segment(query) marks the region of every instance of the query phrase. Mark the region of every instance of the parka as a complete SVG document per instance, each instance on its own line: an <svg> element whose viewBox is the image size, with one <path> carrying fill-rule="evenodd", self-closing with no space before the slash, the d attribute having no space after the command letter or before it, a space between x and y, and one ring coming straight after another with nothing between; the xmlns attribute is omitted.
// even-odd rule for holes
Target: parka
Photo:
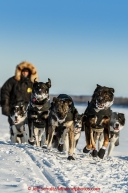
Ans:
<svg viewBox="0 0 128 193"><path fill-rule="evenodd" d="M38 80L38 76L37 71L33 64L30 63L25 61L26 62L22 62L16 66L15 73L15 75L7 80L3 85L1 89L1 100L2 114L8 116L10 115L10 111L12 106L17 104L17 102L22 101L26 103L26 104L29 103L31 95L33 85L35 78L37 82ZM22 76L22 73L21 73L24 68L30 69L29 70L29 76L26 78Z"/></svg>

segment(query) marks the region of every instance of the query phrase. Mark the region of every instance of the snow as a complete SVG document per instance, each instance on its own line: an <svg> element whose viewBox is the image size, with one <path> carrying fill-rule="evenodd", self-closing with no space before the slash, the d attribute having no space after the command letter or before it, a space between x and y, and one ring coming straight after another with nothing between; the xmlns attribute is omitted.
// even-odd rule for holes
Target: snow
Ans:
<svg viewBox="0 0 128 193"><path fill-rule="evenodd" d="M58 154L54 148L52 152L48 152L40 148L34 147L28 144L14 144L10 142L9 137L9 126L7 121L7 117L0 115L0 126L1 130L0 135L0 193L13 192L29 193L36 192L67 192L71 193L76 192L92 192L109 193L107 192L116 193L128 193L128 153L127 149L128 139L128 128L127 130L128 122L127 124L128 116L128 108L116 107L113 106L111 110L125 114L126 122L125 127L122 129L120 137L120 145L114 148L111 159L104 158L103 160L95 160L91 157L87 155L83 155L82 150L85 145L85 139L84 132L82 132L80 140L77 147L76 156L76 160L70 161L67 160L67 156L63 154ZM83 113L86 107L81 105L76 105L77 110L78 108L79 113Z"/></svg>

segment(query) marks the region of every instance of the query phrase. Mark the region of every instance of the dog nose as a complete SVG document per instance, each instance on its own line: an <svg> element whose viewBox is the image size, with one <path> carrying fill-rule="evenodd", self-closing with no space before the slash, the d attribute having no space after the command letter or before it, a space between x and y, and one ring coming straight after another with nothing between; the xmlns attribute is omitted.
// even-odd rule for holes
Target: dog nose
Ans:
<svg viewBox="0 0 128 193"><path fill-rule="evenodd" d="M17 119L17 116L15 116L15 119Z"/></svg>
<svg viewBox="0 0 128 193"><path fill-rule="evenodd" d="M116 127L119 127L119 124L116 123Z"/></svg>
<svg viewBox="0 0 128 193"><path fill-rule="evenodd" d="M103 99L100 95L100 97L98 97L98 102L99 102Z"/></svg>

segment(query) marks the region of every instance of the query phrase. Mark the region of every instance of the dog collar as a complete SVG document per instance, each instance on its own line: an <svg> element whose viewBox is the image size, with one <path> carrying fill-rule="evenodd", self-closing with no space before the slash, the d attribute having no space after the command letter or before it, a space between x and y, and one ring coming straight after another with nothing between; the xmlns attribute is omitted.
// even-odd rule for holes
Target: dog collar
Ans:
<svg viewBox="0 0 128 193"><path fill-rule="evenodd" d="M64 122L65 122L65 120L67 116L66 115L64 119L59 119L57 115L55 115L57 120L57 122L61 123L60 124Z"/></svg>
<svg viewBox="0 0 128 193"><path fill-rule="evenodd" d="M59 119L55 112L53 110L52 113L52 117L56 119L55 120L61 124L61 123L65 122L67 115L66 115L64 119Z"/></svg>
<svg viewBox="0 0 128 193"><path fill-rule="evenodd" d="M80 127L76 127L75 126L74 131L75 134L80 133L82 128Z"/></svg>

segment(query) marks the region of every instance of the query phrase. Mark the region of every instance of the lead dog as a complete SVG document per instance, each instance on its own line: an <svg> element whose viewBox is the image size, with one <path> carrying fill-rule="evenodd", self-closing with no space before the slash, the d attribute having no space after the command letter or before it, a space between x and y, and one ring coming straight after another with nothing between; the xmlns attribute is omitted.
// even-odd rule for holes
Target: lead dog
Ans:
<svg viewBox="0 0 128 193"><path fill-rule="evenodd" d="M39 146L39 147L44 145L47 137L48 118L50 106L51 106L50 102L49 93L49 89L51 86L51 81L49 78L47 83L40 82L34 81L33 88L32 92L31 99L28 106L28 116L30 133L29 142L31 144L35 143L35 145Z"/></svg>
<svg viewBox="0 0 128 193"><path fill-rule="evenodd" d="M123 113L113 112L111 116L110 125L109 141L108 151L107 156L111 156L111 155L113 151L114 147L119 145L119 134L120 132L123 128L125 124L125 115ZM98 143L99 148L101 148L104 139L103 132L99 138Z"/></svg>
<svg viewBox="0 0 128 193"><path fill-rule="evenodd" d="M11 108L10 118L11 124L11 142L16 143L16 142L21 143L28 143L29 133L29 131L27 121L27 120L26 106L28 106L24 104L26 103L20 102L18 103Z"/></svg>
<svg viewBox="0 0 128 193"><path fill-rule="evenodd" d="M67 133L68 131L69 141L69 154L68 159L70 160L75 158L73 158L74 146L74 125L73 116L76 112L76 109L74 109L74 114L72 111L72 107L71 109L72 102L71 98L64 94L61 95L60 94L58 98L54 97L53 100L52 106L49 117L49 123L48 136L49 134L48 143L48 149L51 149L53 140L53 136L56 135L58 140L59 138L60 139L62 134L66 132ZM58 143L58 149L61 144L61 142L59 139Z"/></svg>
<svg viewBox="0 0 128 193"><path fill-rule="evenodd" d="M83 150L84 153L87 153L93 150L92 155L95 156L99 155L99 158L103 159L107 147L109 142L109 125L112 112L112 111L110 108L113 103L114 99L114 89L108 87L97 85L96 89L95 89L90 102L89 102L87 107L84 113L83 124L85 131L86 145ZM94 132L103 132L104 135L104 139L103 144L99 151L100 152L97 152L96 147L96 145L94 137Z"/></svg>

